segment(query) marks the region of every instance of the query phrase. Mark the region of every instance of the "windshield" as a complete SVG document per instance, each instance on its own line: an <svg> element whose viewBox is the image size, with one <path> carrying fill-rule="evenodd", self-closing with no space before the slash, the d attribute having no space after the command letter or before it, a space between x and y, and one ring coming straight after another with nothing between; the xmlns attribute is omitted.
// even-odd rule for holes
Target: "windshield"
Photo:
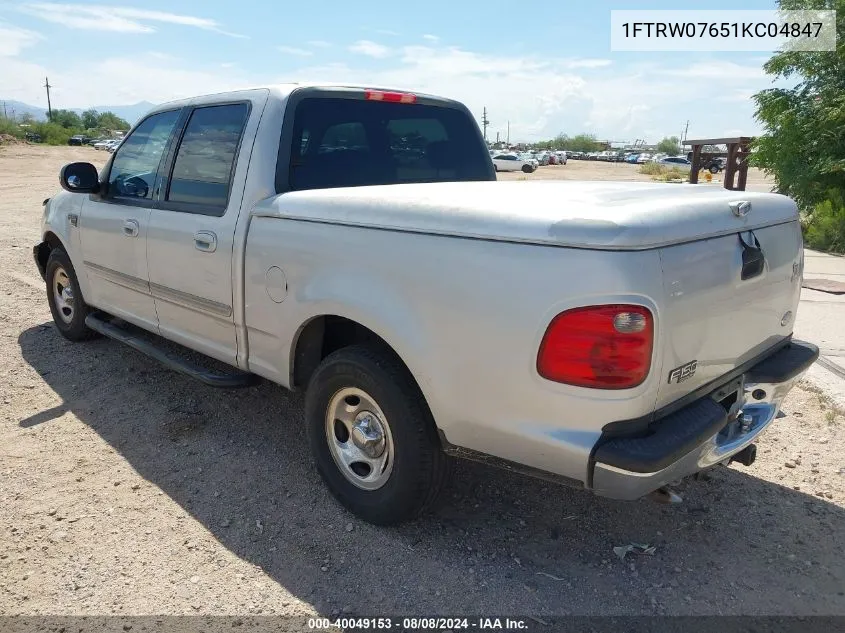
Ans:
<svg viewBox="0 0 845 633"><path fill-rule="evenodd" d="M488 152L480 136L476 123L462 110L449 107L421 104L405 104L322 97L303 99L296 107L289 176L291 188L295 190L402 183L495 180Z"/></svg>

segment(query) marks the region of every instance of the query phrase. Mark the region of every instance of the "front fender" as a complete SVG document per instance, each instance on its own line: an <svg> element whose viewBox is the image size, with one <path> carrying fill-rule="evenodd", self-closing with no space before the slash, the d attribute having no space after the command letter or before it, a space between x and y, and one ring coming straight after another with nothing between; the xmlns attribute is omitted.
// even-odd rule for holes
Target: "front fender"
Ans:
<svg viewBox="0 0 845 633"><path fill-rule="evenodd" d="M83 295L91 295L88 291L88 280L82 264L81 242L79 236L79 229L84 201L86 194L71 193L62 191L45 201L41 225L42 244L36 245L35 249L44 249L44 242L50 251L59 243L66 251L77 272L77 276ZM39 272L44 274L39 263ZM46 266L46 256L43 261Z"/></svg>

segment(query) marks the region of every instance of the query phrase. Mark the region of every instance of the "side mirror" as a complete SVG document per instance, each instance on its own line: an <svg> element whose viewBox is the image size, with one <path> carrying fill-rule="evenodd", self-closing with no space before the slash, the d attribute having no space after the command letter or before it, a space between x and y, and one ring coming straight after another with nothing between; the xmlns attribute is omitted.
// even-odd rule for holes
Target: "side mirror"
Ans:
<svg viewBox="0 0 845 633"><path fill-rule="evenodd" d="M68 163L61 169L60 176L60 184L66 190L73 193L97 193L100 189L98 172L92 163L82 162Z"/></svg>

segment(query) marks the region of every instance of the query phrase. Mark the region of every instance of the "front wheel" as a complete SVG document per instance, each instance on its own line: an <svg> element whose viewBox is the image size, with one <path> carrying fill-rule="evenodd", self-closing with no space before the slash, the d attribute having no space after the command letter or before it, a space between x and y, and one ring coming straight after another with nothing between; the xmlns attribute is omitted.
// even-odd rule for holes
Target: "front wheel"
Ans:
<svg viewBox="0 0 845 633"><path fill-rule="evenodd" d="M433 505L447 477L449 459L440 447L433 418L418 387L408 371L391 353L365 344L340 349L326 357L310 379L306 395L306 421L310 447L317 469L333 496L345 507L364 520L377 525L396 524L413 518Z"/></svg>
<svg viewBox="0 0 845 633"><path fill-rule="evenodd" d="M719 170L718 166L715 165L711 165L709 168L710 173L712 174L716 174L720 171Z"/></svg>
<svg viewBox="0 0 845 633"><path fill-rule="evenodd" d="M74 268L68 255L60 246L52 250L49 256L45 271L48 301L55 325L61 335L72 341L81 341L95 337L97 333L85 326L85 319L91 310L84 301Z"/></svg>
<svg viewBox="0 0 845 633"><path fill-rule="evenodd" d="M525 165L522 167L522 171L527 174L533 173L534 169L531 165Z"/></svg>

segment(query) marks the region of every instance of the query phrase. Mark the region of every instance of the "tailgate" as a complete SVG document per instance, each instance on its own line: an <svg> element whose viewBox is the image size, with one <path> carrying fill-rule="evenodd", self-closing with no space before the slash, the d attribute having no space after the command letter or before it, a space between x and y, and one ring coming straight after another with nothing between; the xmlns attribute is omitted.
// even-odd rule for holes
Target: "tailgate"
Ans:
<svg viewBox="0 0 845 633"><path fill-rule="evenodd" d="M660 408L730 371L791 334L798 303L803 269L803 248L799 222L795 221L668 247L661 249L665 302L661 316L662 356L662 372L656 407ZM756 243L763 252L762 267L753 263ZM745 252L747 278L743 279L743 257Z"/></svg>

